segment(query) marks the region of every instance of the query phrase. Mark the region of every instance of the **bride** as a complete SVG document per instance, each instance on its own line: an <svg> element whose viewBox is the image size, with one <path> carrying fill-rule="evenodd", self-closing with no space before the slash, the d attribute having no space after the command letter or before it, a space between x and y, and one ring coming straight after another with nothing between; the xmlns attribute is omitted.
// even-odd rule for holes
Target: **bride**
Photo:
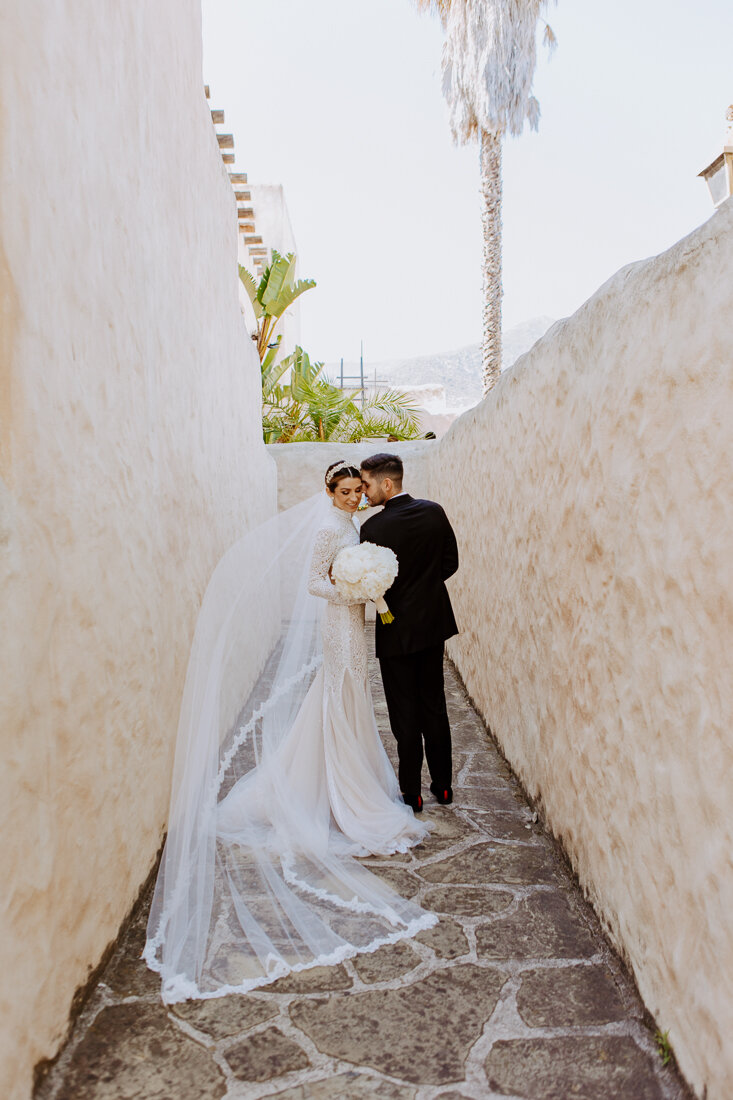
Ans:
<svg viewBox="0 0 733 1100"><path fill-rule="evenodd" d="M168 833L150 914L144 958L161 975L163 1001L216 997L261 987L290 972L335 962L415 934L437 919L399 895L354 857L403 852L423 839L427 830L404 802L376 726L368 677L363 605L340 597L330 575L339 551L360 542L354 518L363 490L359 470L341 461L327 468L324 491L257 527L227 552L215 569L200 610L190 656L178 730Z"/></svg>

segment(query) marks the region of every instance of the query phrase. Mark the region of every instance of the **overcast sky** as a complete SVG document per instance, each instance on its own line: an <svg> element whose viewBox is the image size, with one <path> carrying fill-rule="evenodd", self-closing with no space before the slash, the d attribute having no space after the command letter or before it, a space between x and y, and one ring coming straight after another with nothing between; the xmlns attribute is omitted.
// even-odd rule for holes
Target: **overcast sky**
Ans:
<svg viewBox="0 0 733 1100"><path fill-rule="evenodd" d="M312 358L357 358L362 337L368 361L450 350L480 338L481 278L478 149L452 145L440 85L441 28L436 19L418 13L407 0L204 0L204 77L211 87L211 106L226 110L226 130L234 133L238 170L248 171L251 182L283 184L297 242L301 274L315 278L319 286L302 298L302 339ZM535 84L542 111L539 133L529 131L504 143L504 327L543 314L556 318L570 314L620 266L663 250L709 217L713 207L699 172L721 149L727 105L733 102L733 0L619 0L603 5L583 0L562 0L547 13L559 45L550 61L542 49Z"/></svg>

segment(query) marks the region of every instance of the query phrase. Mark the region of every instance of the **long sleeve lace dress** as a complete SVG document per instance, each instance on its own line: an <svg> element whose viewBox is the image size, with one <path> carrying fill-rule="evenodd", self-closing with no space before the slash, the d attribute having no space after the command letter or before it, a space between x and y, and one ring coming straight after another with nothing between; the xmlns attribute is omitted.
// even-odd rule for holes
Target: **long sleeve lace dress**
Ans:
<svg viewBox="0 0 733 1100"><path fill-rule="evenodd" d="M330 579L329 570L340 550L360 543L352 516L337 507L315 538L308 586L310 593L328 601L322 624L323 662L289 731L270 760L237 783L219 806L218 833L236 838L244 821L267 821L271 805L278 806L278 831L291 833L295 843L304 828L311 851L317 838L317 848L351 855L388 854L406 850L423 839L427 831L401 799L397 779L382 744L376 724L368 676L363 603L353 603L340 596ZM288 805L288 822L282 821L282 806Z"/></svg>
<svg viewBox="0 0 733 1100"><path fill-rule="evenodd" d="M342 600L331 582L328 571L339 551L360 541L351 516L320 501L303 501L304 507L255 529L221 558L210 582L197 623L182 704L167 840L149 920L145 959L161 976L161 994L166 1003L249 992L293 971L330 964L411 936L435 923L437 918L394 890L386 880L355 857L404 851L421 840L428 829L404 803L376 726L368 679L363 605ZM269 623L282 629L233 727L226 716L237 683L239 654L247 652L248 633ZM271 574L256 571L267 547L291 548ZM301 544L297 523L309 523L312 507L319 508L315 536ZM309 574L301 545L307 545L312 555ZM320 620L322 647L312 643Z"/></svg>

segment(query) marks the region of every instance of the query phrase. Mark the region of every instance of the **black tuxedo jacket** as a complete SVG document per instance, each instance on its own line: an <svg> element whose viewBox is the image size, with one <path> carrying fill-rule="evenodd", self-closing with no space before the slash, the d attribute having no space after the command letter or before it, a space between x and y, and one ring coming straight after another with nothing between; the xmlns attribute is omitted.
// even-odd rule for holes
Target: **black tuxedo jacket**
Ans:
<svg viewBox="0 0 733 1100"><path fill-rule="evenodd" d="M439 643L459 632L444 581L458 569L458 551L455 535L443 508L433 501L418 499L406 494L390 499L380 512L367 519L361 528L360 537L362 542L370 542L391 548L398 558L398 576L384 596L395 620L384 625L377 615L375 637L377 658L413 653Z"/></svg>

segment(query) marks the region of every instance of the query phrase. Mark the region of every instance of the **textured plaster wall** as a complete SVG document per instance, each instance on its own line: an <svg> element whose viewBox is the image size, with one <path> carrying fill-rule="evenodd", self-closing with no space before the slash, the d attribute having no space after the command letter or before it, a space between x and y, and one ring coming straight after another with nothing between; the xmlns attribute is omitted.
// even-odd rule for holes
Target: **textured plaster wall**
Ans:
<svg viewBox="0 0 733 1100"><path fill-rule="evenodd" d="M115 0L99 5L72 0L4 4L0 19L0 258L0 570L2 694L1 702L0 845L0 1096L29 1097L34 1063L54 1054L65 1033L71 998L113 938L152 865L165 829L178 706L196 613L210 570L224 549L255 519L275 510L275 469L259 439L258 365L238 304L236 208L203 96L199 0Z"/></svg>
<svg viewBox="0 0 733 1100"><path fill-rule="evenodd" d="M733 1081L733 684L730 659L733 646L733 202L729 201L704 226L663 255L623 269L571 318L556 325L499 383L489 398L460 418L440 443L431 463L429 493L442 502L456 527L463 566L449 585L463 634L449 647L466 684L529 792L542 801L550 824L565 846L581 879L632 966L645 1002L670 1037L684 1074L708 1100L729 1100Z"/></svg>

